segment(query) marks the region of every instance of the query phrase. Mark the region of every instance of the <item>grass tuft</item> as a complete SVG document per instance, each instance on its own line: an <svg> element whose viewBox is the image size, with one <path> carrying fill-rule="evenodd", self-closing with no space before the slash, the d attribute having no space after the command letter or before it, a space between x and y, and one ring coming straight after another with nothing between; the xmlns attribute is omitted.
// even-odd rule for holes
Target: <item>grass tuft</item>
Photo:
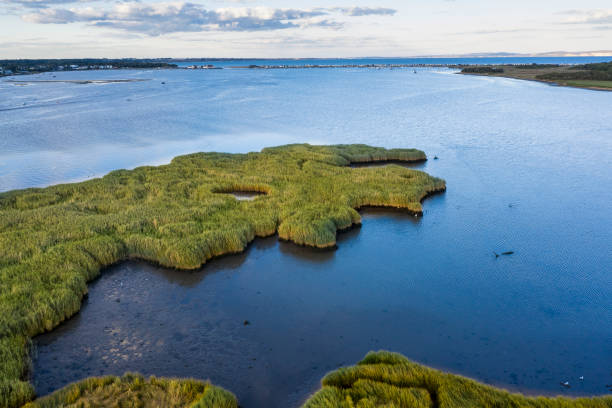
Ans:
<svg viewBox="0 0 612 408"><path fill-rule="evenodd" d="M88 407L133 407L152 408L156 407L179 408L189 407L206 408L238 408L237 400L234 395L222 389L200 381L189 379L160 379L153 377L147 379L138 374L127 374L122 377L93 377L67 386L46 397L40 398L24 406L24 408L48 408L63 407L67 408Z"/></svg>

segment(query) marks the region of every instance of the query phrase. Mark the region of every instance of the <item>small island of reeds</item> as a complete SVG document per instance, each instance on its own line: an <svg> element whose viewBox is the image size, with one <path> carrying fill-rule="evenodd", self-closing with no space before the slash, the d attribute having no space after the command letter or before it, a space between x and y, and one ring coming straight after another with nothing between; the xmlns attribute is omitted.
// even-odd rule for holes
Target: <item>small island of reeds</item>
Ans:
<svg viewBox="0 0 612 408"><path fill-rule="evenodd" d="M337 231L360 224L359 208L370 206L395 207L419 216L422 212L421 201L428 195L445 190L445 182L423 172L392 165L378 168L350 168L351 163L386 161L422 161L427 158L423 152L412 149L387 149L356 145L318 146L289 145L246 154L200 153L177 157L168 165L114 171L103 177L83 182L0 193L0 361L0 406L18 406L32 399L35 393L27 378L30 339L36 335L51 330L79 310L89 282L106 266L129 259L142 259L168 267L187 270L199 268L210 258L243 251L254 238L278 234L279 238L303 245L320 248L335 247ZM254 200L237 200L235 192L260 193Z"/></svg>
<svg viewBox="0 0 612 408"><path fill-rule="evenodd" d="M402 407L421 408L479 408L486 407L543 408L612 408L612 396L573 399L561 397L548 398L542 397L528 397L485 385L464 377L446 373L420 365L409 360L400 354L381 351L370 353L354 367L346 367L330 373L322 380L322 389L314 395L304 404L303 408L336 408L379 407L398 408Z"/></svg>

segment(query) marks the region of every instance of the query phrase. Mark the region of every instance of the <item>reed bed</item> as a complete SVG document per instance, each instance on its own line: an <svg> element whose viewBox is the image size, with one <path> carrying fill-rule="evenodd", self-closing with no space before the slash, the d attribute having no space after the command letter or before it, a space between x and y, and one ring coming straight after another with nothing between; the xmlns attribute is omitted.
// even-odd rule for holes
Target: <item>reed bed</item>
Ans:
<svg viewBox="0 0 612 408"><path fill-rule="evenodd" d="M234 395L222 389L200 381L189 379L160 379L153 377L146 379L142 376L137 374L127 374L122 377L94 377L70 385L48 396L26 404L23 408L50 408L63 407L68 408L95 407L184 408L238 408L238 404Z"/></svg>
<svg viewBox="0 0 612 408"><path fill-rule="evenodd" d="M83 296L87 293L87 282L98 276L102 268L127 259L137 258L180 269L197 269L213 257L243 251L252 239L278 233L279 237L303 245L325 248L335 246L337 231L361 222L357 208L371 205L401 208L416 214L421 214L421 200L428 195L445 189L445 182L421 172L397 166L351 169L350 163L393 160L406 161L425 161L425 153L412 149L387 149L358 145L314 146L306 145L288 145L246 154L200 153L177 157L168 165L114 171L101 178L78 183L0 193L0 376L0 407L15 407L32 400L34 393L32 386L25 380L29 365L28 349L31 337L52 329L79 310ZM229 194L233 191L253 191L265 194L252 201L239 201Z"/></svg>
<svg viewBox="0 0 612 408"><path fill-rule="evenodd" d="M373 407L402 408L406 407L431 408L507 407L520 408L612 408L612 396L573 399L560 397L551 398L537 397L528 397L485 385L464 377L446 373L417 364L399 354L381 351L369 353L362 361L355 366L340 369L326 375L322 381L322 389L314 395L304 404L303 408L362 408Z"/></svg>

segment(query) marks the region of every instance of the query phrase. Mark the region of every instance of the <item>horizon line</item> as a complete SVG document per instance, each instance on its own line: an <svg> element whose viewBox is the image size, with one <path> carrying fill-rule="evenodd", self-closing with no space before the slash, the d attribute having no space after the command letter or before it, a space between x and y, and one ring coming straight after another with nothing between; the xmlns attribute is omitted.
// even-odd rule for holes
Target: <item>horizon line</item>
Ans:
<svg viewBox="0 0 612 408"><path fill-rule="evenodd" d="M408 56L375 56L343 57L339 56L331 57L115 57L61 57L47 58L43 57L35 58L13 58L1 59L0 61L39 60L76 60L80 59L103 60L174 60L178 61L183 60L217 60L221 61L242 60L319 60L342 59L346 60L369 59L453 59L472 58L476 59L495 58L568 58L608 57L612 58L612 50L569 52L561 51L541 53L509 53L505 52L487 53L449 54L424 55Z"/></svg>

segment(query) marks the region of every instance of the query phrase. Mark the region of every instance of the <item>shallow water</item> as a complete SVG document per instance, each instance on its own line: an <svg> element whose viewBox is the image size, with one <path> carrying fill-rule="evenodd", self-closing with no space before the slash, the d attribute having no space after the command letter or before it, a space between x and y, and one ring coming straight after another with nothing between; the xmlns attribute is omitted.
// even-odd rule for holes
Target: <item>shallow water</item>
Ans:
<svg viewBox="0 0 612 408"><path fill-rule="evenodd" d="M235 392L245 407L296 406L318 386L321 377L336 366L356 363L370 349L396 350L419 362L522 392L573 395L606 393L605 384L612 383L612 280L610 272L612 232L612 94L505 79L458 76L441 69L399 70L322 69L318 70L113 71L96 73L96 79L148 78L152 81L114 84L38 84L19 87L0 81L0 135L0 189L33 186L84 178L116 168L163 162L177 154L203 150L244 151L290 142L336 143L365 143L390 147L416 147L440 158L420 165L424 171L447 180L448 192L425 201L423 219L396 213L366 212L363 227L342 235L336 252L317 252L268 239L256 241L247 253L214 261L198 272L178 272L132 262L110 268L94 284L80 314L47 335L38 336L33 381L41 394L86 376L137 371L149 374L206 378ZM55 74L66 79L91 79L92 72ZM558 383L568 380L573 386L567 390ZM515 251L512 256L493 256L504 251Z"/></svg>
<svg viewBox="0 0 612 408"><path fill-rule="evenodd" d="M230 194L234 196L237 200L242 201L250 201L254 200L259 196L264 195L264 193L252 192L242 191L238 191L240 192L231 192Z"/></svg>

